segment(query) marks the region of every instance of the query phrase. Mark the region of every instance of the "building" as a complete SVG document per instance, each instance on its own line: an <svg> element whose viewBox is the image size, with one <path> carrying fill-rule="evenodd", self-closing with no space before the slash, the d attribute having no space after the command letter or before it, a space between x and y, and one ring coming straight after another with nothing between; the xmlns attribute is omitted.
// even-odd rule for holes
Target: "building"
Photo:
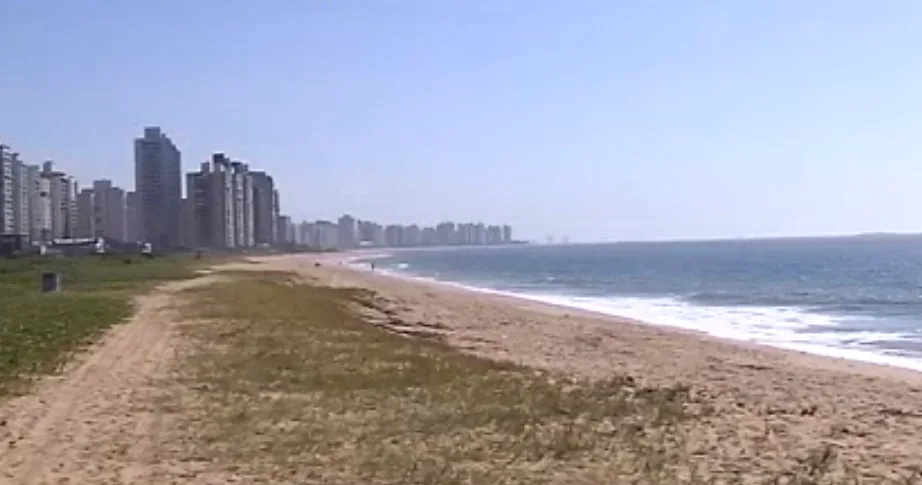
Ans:
<svg viewBox="0 0 922 485"><path fill-rule="evenodd" d="M141 210L140 197L136 191L126 193L126 217L127 221L126 226L126 233L127 241L136 242L141 240L141 227L140 229Z"/></svg>
<svg viewBox="0 0 922 485"><path fill-rule="evenodd" d="M97 227L97 216L95 199L95 195L93 189L83 189L77 196L77 220L76 231L74 236L80 238L91 238L96 237Z"/></svg>
<svg viewBox="0 0 922 485"><path fill-rule="evenodd" d="M142 240L150 243L155 250L166 251L178 248L180 239L182 186L181 161L181 152L167 135L158 127L146 127L142 138L134 139L135 159L135 185L140 205L139 232Z"/></svg>
<svg viewBox="0 0 922 485"><path fill-rule="evenodd" d="M13 233L29 237L31 233L30 208L31 204L29 178L29 168L19 157L18 153L11 153L12 165L12 179Z"/></svg>
<svg viewBox="0 0 922 485"><path fill-rule="evenodd" d="M41 176L47 180L50 208L50 235L46 240L65 238L72 238L76 236L78 219L76 198L77 194L77 185L75 179L63 172L54 170L54 163L50 161L45 161L42 168Z"/></svg>
<svg viewBox="0 0 922 485"><path fill-rule="evenodd" d="M0 234L14 234L14 217L13 196L14 192L13 181L13 158L8 146L0 144Z"/></svg>
<svg viewBox="0 0 922 485"><path fill-rule="evenodd" d="M455 224L452 222L442 222L436 226L436 244L441 245L448 245L455 244L457 240Z"/></svg>
<svg viewBox="0 0 922 485"><path fill-rule="evenodd" d="M503 225L503 235L502 239L503 243L508 244L512 243L512 230L511 226L507 225Z"/></svg>
<svg viewBox="0 0 922 485"><path fill-rule="evenodd" d="M195 230L190 238L196 242L196 247L216 249L229 249L235 247L236 234L234 229L233 200L233 191L230 160L220 152L212 155L211 163L206 162L201 165L200 171L187 174L187 193L192 208Z"/></svg>
<svg viewBox="0 0 922 485"><path fill-rule="evenodd" d="M190 216L192 221L189 225L194 228L189 239L193 239L198 247L225 249L253 247L256 243L256 205L254 193L254 182L247 165L240 162L233 162L222 153L214 153L210 162L203 163L200 171L187 174L187 193ZM263 193L261 203L270 202L270 208L260 207L271 214L271 191L267 195ZM264 225L273 226L262 221Z"/></svg>
<svg viewBox="0 0 922 485"><path fill-rule="evenodd" d="M338 225L330 221L322 220L314 222L314 233L313 238L314 242L312 245L321 249L334 249L340 246L339 241L339 234L340 234Z"/></svg>
<svg viewBox="0 0 922 485"><path fill-rule="evenodd" d="M288 245L293 243L292 237L292 227L291 218L286 215L279 215L276 226L277 232L276 237L277 245L283 246Z"/></svg>
<svg viewBox="0 0 922 485"><path fill-rule="evenodd" d="M114 186L110 180L98 180L93 182L94 213L95 217L93 237L102 237L123 242L128 240L127 227L127 208L125 191L118 187Z"/></svg>
<svg viewBox="0 0 922 485"><path fill-rule="evenodd" d="M29 194L30 240L38 242L50 241L52 235L52 209L50 195L50 179L44 176L39 166L35 165L26 165L26 176Z"/></svg>
<svg viewBox="0 0 922 485"><path fill-rule="evenodd" d="M358 235L356 221L353 217L347 214L340 217L337 226L338 227L337 248L342 249L351 249L358 246Z"/></svg>
<svg viewBox="0 0 922 485"><path fill-rule="evenodd" d="M188 196L188 185L187 187L187 196L181 200L181 221L180 242L182 247L187 248L195 248L199 247L196 237L195 208L194 199Z"/></svg>
<svg viewBox="0 0 922 485"><path fill-rule="evenodd" d="M275 212L276 205L275 198L275 191L273 178L264 172L255 171L250 173L252 186L253 210L253 239L255 245L275 245L275 227L277 216Z"/></svg>

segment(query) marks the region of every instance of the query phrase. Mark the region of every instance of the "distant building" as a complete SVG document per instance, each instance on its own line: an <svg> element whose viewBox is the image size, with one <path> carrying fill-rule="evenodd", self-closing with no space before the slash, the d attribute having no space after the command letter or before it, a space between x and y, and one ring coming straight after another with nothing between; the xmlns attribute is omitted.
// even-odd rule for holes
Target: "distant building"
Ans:
<svg viewBox="0 0 922 485"><path fill-rule="evenodd" d="M162 251L175 249L179 245L181 220L182 177L181 170L181 153L171 139L158 127L146 127L142 138L135 139L134 145L135 155L135 185L140 204L140 218L139 222L141 239L152 244L154 250Z"/></svg>
<svg viewBox="0 0 922 485"><path fill-rule="evenodd" d="M503 229L503 238L502 236L503 243L508 244L512 242L512 230L511 226L508 225L504 225L502 229Z"/></svg>
<svg viewBox="0 0 922 485"><path fill-rule="evenodd" d="M288 245L293 243L291 236L291 226L292 226L290 217L285 215L279 215L277 221L276 227L277 231L276 240L278 245Z"/></svg>
<svg viewBox="0 0 922 485"><path fill-rule="evenodd" d="M118 187L114 186L110 180L98 180L93 182L95 221L95 229L92 237L101 237L123 242L128 240L127 221L127 207L125 191Z"/></svg>
<svg viewBox="0 0 922 485"><path fill-rule="evenodd" d="M127 241L136 242L142 240L141 229L141 207L139 194L134 191L126 193L126 235Z"/></svg>
<svg viewBox="0 0 922 485"><path fill-rule="evenodd" d="M77 196L77 220L76 231L74 236L78 238L92 238L96 236L97 218L95 195L93 189L83 189Z"/></svg>
<svg viewBox="0 0 922 485"><path fill-rule="evenodd" d="M0 234L14 234L14 212L13 201L14 197L13 176L13 158L8 146L0 144Z"/></svg>
<svg viewBox="0 0 922 485"><path fill-rule="evenodd" d="M31 222L30 218L31 208L31 203L29 179L29 166L22 161L17 153L11 153L12 165L12 193L13 211L13 233L28 236L31 234Z"/></svg>
<svg viewBox="0 0 922 485"><path fill-rule="evenodd" d="M338 225L326 220L319 220L314 223L314 239L316 242L315 246L322 249L332 249L339 248L340 244L339 240L340 230Z"/></svg>
<svg viewBox="0 0 922 485"><path fill-rule="evenodd" d="M337 248L342 249L350 249L358 247L358 237L356 221L351 215L342 215L338 221L338 235Z"/></svg>
<svg viewBox="0 0 922 485"><path fill-rule="evenodd" d="M187 194L192 230L188 239L194 240L197 246L218 249L244 248L255 246L255 216L254 184L247 165L240 162L233 162L221 152L212 155L211 163L203 163L200 171L187 174Z"/></svg>
<svg viewBox="0 0 922 485"><path fill-rule="evenodd" d="M51 215L50 220L51 224L50 239L71 238L76 237L78 216L76 199L77 193L77 183L73 178L65 173L54 170L54 165L52 161L46 161L43 165L41 174L48 182Z"/></svg>
<svg viewBox="0 0 922 485"><path fill-rule="evenodd" d="M253 237L255 245L275 245L275 228L277 216L276 211L275 191L273 178L264 172L255 171L250 173L252 180L253 216Z"/></svg>
<svg viewBox="0 0 922 485"><path fill-rule="evenodd" d="M27 165L26 174L29 196L30 237L32 241L41 242L49 241L52 236L52 210L50 194L51 188L49 178L43 176L40 167L36 165Z"/></svg>

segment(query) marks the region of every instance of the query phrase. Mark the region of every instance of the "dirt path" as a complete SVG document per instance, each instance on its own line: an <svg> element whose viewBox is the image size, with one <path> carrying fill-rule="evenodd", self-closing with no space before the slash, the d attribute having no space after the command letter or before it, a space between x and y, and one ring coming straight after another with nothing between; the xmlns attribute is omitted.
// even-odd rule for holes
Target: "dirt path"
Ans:
<svg viewBox="0 0 922 485"><path fill-rule="evenodd" d="M138 300L138 311L131 321L111 328L90 351L80 357L60 375L45 379L28 395L14 398L0 407L0 484L85 483L154 483L156 474L156 445L164 422L155 404L156 390L154 380L166 373L166 365L175 354L177 339L177 312L173 304L175 292L206 283L212 278L199 278L165 285Z"/></svg>

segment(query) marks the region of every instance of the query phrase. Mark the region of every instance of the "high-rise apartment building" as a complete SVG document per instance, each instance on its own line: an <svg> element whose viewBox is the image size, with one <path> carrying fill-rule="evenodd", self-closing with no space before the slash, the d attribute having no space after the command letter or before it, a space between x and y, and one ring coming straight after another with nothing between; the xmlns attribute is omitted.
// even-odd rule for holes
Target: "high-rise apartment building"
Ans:
<svg viewBox="0 0 922 485"><path fill-rule="evenodd" d="M141 239L150 243L155 250L171 250L179 246L181 221L182 178L181 169L181 152L167 135L158 127L146 127L142 138L136 139L134 143L135 157L135 185L140 204L140 219L139 223Z"/></svg>
<svg viewBox="0 0 922 485"><path fill-rule="evenodd" d="M8 146L0 144L0 234L14 234L14 211L13 202L14 198L13 175L13 161L12 154Z"/></svg>
<svg viewBox="0 0 922 485"><path fill-rule="evenodd" d="M81 238L91 238L96 237L97 229L97 216L94 189L83 189L78 193L76 202L77 208L77 222L75 236Z"/></svg>
<svg viewBox="0 0 922 485"><path fill-rule="evenodd" d="M52 209L50 195L51 188L50 179L44 176L38 165L26 165L26 182L28 186L29 199L30 239L36 242L49 241L52 237Z"/></svg>
<svg viewBox="0 0 922 485"><path fill-rule="evenodd" d="M340 217L337 224L338 228L338 243L337 247L341 249L350 249L358 246L358 235L356 221L352 216L347 214Z"/></svg>
<svg viewBox="0 0 922 485"><path fill-rule="evenodd" d="M254 245L273 245L275 241L275 225L277 220L274 183L273 178L264 172L255 171L250 173L252 180L253 220Z"/></svg>
<svg viewBox="0 0 922 485"><path fill-rule="evenodd" d="M255 243L255 224L256 214L254 194L254 182L247 165L240 162L233 162L223 154L217 153L212 156L211 163L203 163L200 171L187 174L187 193L195 229L193 233L197 246L222 249L252 247Z"/></svg>
<svg viewBox="0 0 922 485"><path fill-rule="evenodd" d="M101 237L121 241L128 241L127 226L127 209L125 191L118 187L114 186L110 180L98 180L93 182L93 193L94 229L92 237Z"/></svg>
<svg viewBox="0 0 922 485"><path fill-rule="evenodd" d="M73 178L65 173L54 170L53 161L46 161L43 165L41 176L47 179L49 192L50 206L50 239L67 238L75 237L78 216L76 203L77 185Z"/></svg>
<svg viewBox="0 0 922 485"><path fill-rule="evenodd" d="M18 153L11 153L12 164L13 220L13 233L28 236L30 235L30 206L31 204L28 172L28 167L19 157Z"/></svg>
<svg viewBox="0 0 922 485"><path fill-rule="evenodd" d="M284 215L279 215L277 224L276 225L277 232L276 239L278 245L287 245L293 242L291 237L293 227L290 216Z"/></svg>
<svg viewBox="0 0 922 485"><path fill-rule="evenodd" d="M141 206L139 194L135 191L126 193L126 240L136 242L142 239L140 227L141 211Z"/></svg>
<svg viewBox="0 0 922 485"><path fill-rule="evenodd" d="M508 244L512 242L512 230L511 226L507 225L503 225L502 229L503 233L502 240L503 243Z"/></svg>

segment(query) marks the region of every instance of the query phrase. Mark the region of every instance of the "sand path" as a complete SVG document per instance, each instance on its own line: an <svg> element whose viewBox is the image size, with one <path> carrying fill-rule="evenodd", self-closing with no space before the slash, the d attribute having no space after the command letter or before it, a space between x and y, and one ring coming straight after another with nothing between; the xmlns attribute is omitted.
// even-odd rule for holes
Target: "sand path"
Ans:
<svg viewBox="0 0 922 485"><path fill-rule="evenodd" d="M169 283L137 299L137 312L129 322L113 327L87 352L81 355L59 375L44 379L27 395L15 398L0 406L0 484L85 483L157 483L157 446L165 418L156 405L156 379L163 376L175 352L177 340L177 311L173 304L175 292L208 282L210 278L198 279Z"/></svg>

